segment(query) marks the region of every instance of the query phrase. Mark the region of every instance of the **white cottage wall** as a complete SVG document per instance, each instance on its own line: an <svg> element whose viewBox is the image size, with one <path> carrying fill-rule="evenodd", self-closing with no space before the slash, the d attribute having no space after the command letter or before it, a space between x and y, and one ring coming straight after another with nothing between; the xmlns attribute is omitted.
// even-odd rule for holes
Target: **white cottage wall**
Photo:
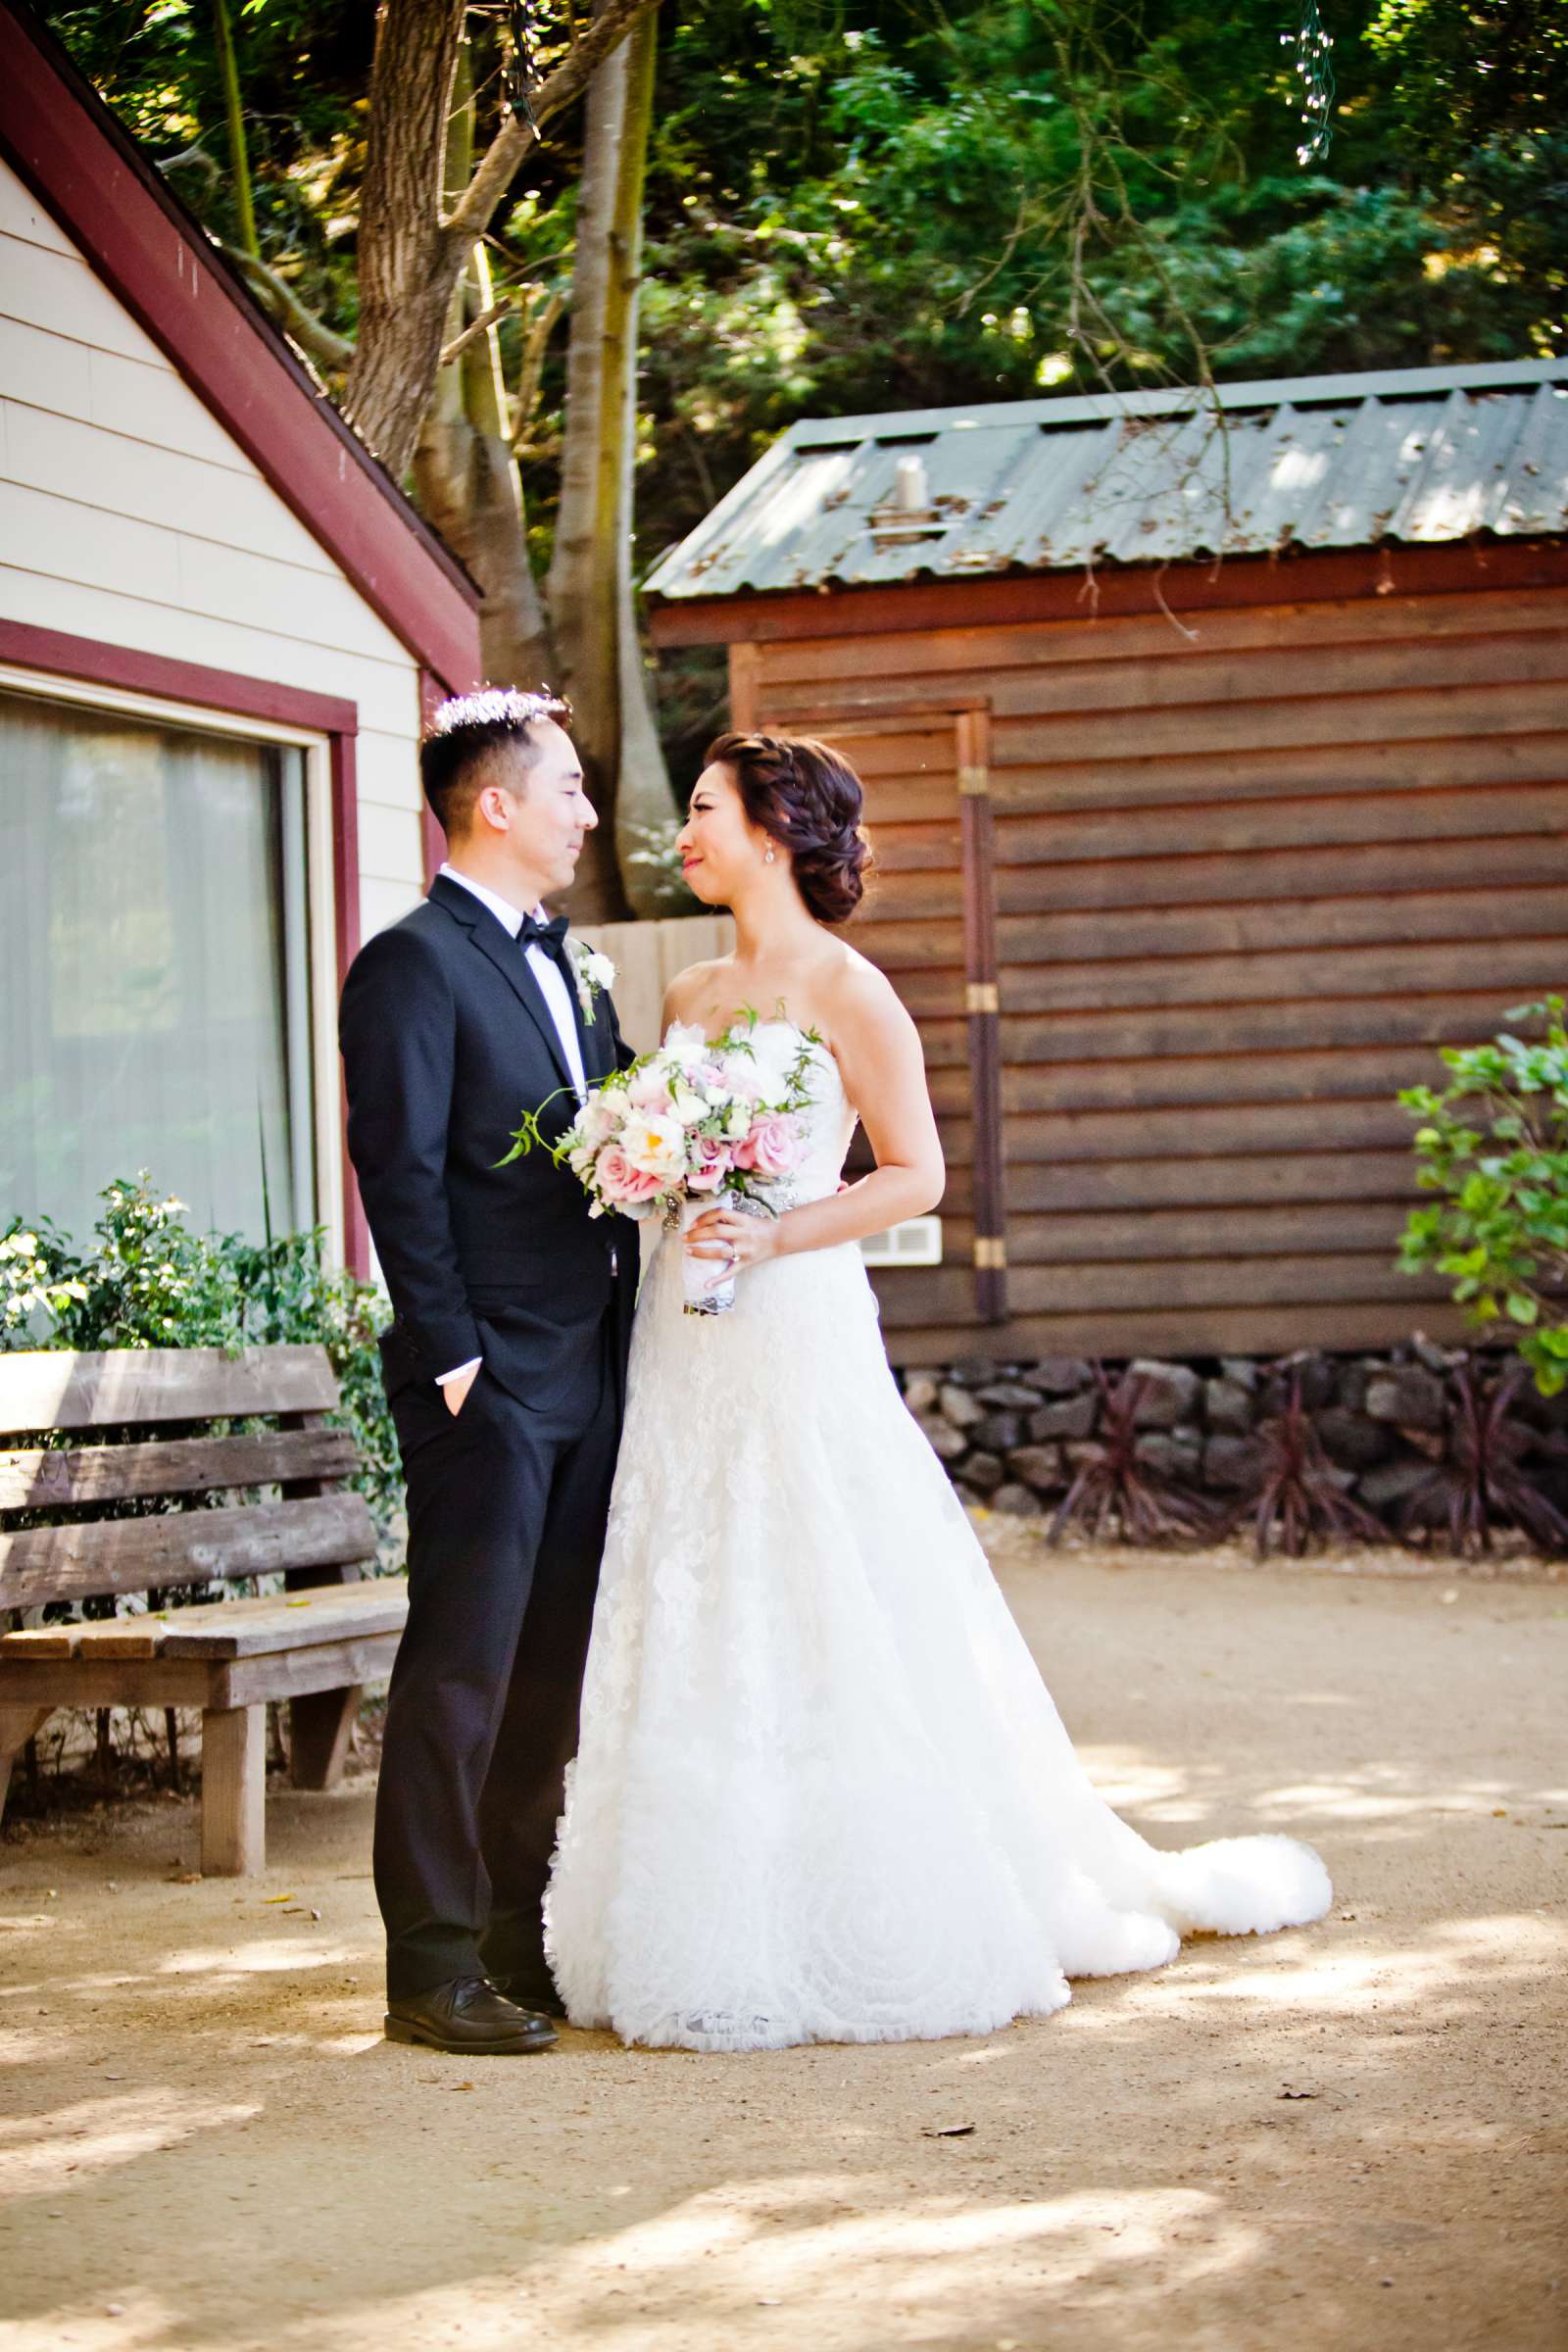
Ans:
<svg viewBox="0 0 1568 2352"><path fill-rule="evenodd" d="M401 915L423 889L416 749L419 724L419 666L11 170L0 161L0 617L340 698L357 704L361 923L366 936Z"/></svg>

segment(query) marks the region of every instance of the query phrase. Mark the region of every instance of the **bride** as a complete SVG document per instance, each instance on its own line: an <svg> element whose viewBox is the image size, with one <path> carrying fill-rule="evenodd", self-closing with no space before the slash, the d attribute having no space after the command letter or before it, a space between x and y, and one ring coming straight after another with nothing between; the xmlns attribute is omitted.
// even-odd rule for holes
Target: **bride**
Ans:
<svg viewBox="0 0 1568 2352"><path fill-rule="evenodd" d="M665 1020L716 1035L755 1006L755 1052L781 1075L808 1044L813 1087L807 1160L776 1219L715 1207L657 1249L637 1310L627 1411L584 1686L580 1751L571 1769L546 1909L547 1953L569 2019L644 2044L714 2050L982 2034L1068 2001L1068 1979L1152 1969L1172 1958L1184 1934L1265 1932L1320 1917L1331 1899L1327 1874L1313 1849L1280 1835L1227 1838L1173 1853L1150 1846L1092 1788L944 1470L902 1402L884 1353L859 1240L937 1204L945 1173L915 1028L885 977L832 932L859 901L865 858L858 780L831 749L810 741L728 734L712 746L678 842L688 882L703 901L734 910L736 952L679 974L665 998ZM734 1308L718 1316L684 1314L682 1246L720 1279L739 1268ZM841 1189L841 1168L858 1118L875 1153L875 1171Z"/></svg>

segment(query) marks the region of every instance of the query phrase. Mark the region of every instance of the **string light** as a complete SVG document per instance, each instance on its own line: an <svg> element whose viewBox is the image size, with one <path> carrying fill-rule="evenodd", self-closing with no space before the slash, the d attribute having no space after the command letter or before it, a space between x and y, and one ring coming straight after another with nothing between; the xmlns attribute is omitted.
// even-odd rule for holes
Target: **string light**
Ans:
<svg viewBox="0 0 1568 2352"><path fill-rule="evenodd" d="M1333 138L1332 112L1336 89L1331 61L1334 40L1322 24L1316 0L1305 0L1297 32L1280 34L1281 46L1297 50L1295 72L1300 82L1300 113L1303 136L1297 150L1298 163L1303 168L1326 158Z"/></svg>
<svg viewBox="0 0 1568 2352"><path fill-rule="evenodd" d="M539 127L532 111L531 91L535 76L535 37L527 0L509 0L510 54L503 69L502 81L503 96L512 113L524 119L536 133Z"/></svg>

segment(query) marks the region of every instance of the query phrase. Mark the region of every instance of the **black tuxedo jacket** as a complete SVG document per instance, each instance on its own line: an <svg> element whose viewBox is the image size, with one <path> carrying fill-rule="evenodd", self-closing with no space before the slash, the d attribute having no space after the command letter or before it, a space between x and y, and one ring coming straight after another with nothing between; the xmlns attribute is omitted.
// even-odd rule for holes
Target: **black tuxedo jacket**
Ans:
<svg viewBox="0 0 1568 2352"><path fill-rule="evenodd" d="M570 1075L549 1008L520 945L472 893L438 875L425 902L367 943L350 967L340 1005L340 1039L347 1086L349 1150L395 1314L380 1346L389 1395L413 1380L431 1380L474 1357L524 1404L550 1405L601 1359L598 1328L611 1312L622 1351L628 1339L639 1263L636 1225L617 1217L589 1218L587 1197L576 1178L539 1150L500 1167L521 1116L554 1097L540 1123L548 1137L559 1137L577 1112ZM571 990L589 1082L630 1061L608 992L599 992L589 1019Z"/></svg>

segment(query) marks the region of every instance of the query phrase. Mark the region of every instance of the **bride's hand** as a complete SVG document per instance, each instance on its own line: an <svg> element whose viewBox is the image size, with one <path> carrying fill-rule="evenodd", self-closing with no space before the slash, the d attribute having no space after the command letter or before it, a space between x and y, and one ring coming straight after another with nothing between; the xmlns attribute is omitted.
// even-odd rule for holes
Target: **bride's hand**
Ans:
<svg viewBox="0 0 1568 2352"><path fill-rule="evenodd" d="M779 1217L772 1215L759 1217L716 1205L698 1218L683 1237L687 1254L712 1264L714 1289L727 1280L732 1274L780 1254Z"/></svg>

